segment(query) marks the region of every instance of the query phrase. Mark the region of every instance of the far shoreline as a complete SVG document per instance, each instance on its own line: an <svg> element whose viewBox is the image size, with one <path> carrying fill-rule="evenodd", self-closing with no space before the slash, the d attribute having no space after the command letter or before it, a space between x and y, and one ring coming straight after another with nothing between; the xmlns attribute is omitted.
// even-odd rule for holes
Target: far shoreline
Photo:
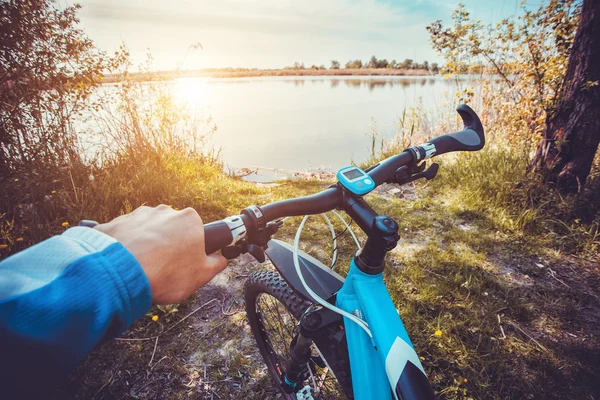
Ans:
<svg viewBox="0 0 600 400"><path fill-rule="evenodd" d="M181 78L203 77L204 78L237 78L274 76L278 77L285 76L334 76L344 77L351 76L434 76L438 74L425 69L399 69L385 68L337 69L264 69L224 68L222 69L213 69L170 71L144 72L130 73L128 77L141 81L170 80ZM108 75L102 78L102 83L113 83L118 82L124 78L120 75Z"/></svg>

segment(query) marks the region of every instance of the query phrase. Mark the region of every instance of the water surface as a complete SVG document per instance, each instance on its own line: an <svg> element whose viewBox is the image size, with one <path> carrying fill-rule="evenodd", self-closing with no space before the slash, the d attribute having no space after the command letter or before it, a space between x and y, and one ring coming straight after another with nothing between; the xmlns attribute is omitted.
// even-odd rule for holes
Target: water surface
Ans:
<svg viewBox="0 0 600 400"><path fill-rule="evenodd" d="M223 159L229 168L264 167L300 171L319 168L334 171L344 166L367 159L370 153L370 133L375 129L382 137L390 139L396 133L399 119L405 109L421 104L425 109L438 108L443 94L452 90L453 83L436 76L426 77L270 77L214 79L196 78L185 78L174 81L173 92L178 100L186 102L193 111L205 116L210 115L218 127L213 141L221 147Z"/></svg>

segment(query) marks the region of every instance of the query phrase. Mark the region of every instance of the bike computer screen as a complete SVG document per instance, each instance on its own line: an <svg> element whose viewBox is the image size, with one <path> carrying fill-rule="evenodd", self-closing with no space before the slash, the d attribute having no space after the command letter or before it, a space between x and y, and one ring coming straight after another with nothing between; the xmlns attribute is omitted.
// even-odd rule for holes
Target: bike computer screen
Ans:
<svg viewBox="0 0 600 400"><path fill-rule="evenodd" d="M368 193L374 189L375 185L372 179L364 171L359 168L354 166L346 167L339 170L336 175L340 183L351 192L358 195L363 195Z"/></svg>

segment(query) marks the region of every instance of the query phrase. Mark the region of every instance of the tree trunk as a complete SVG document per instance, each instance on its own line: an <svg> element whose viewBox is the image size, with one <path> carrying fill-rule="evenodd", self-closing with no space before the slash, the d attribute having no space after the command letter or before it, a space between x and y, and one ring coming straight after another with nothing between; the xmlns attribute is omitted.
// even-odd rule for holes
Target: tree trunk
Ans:
<svg viewBox="0 0 600 400"><path fill-rule="evenodd" d="M600 138L600 0L584 0L580 20L571 51L567 70L563 83L561 97L554 112L548 114L542 141L539 145L532 166L548 184L554 185L563 192L580 192L590 172Z"/></svg>

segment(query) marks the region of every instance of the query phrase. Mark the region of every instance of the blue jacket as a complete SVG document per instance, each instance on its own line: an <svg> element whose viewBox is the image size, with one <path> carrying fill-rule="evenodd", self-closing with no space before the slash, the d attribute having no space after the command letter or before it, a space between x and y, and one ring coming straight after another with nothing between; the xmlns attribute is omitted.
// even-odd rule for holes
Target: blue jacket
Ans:
<svg viewBox="0 0 600 400"><path fill-rule="evenodd" d="M62 234L35 245L0 262L0 393L20 393L24 390L54 387L101 341L121 334L135 321L146 313L151 307L151 289L145 273L133 255L114 239L95 229L74 227Z"/></svg>

